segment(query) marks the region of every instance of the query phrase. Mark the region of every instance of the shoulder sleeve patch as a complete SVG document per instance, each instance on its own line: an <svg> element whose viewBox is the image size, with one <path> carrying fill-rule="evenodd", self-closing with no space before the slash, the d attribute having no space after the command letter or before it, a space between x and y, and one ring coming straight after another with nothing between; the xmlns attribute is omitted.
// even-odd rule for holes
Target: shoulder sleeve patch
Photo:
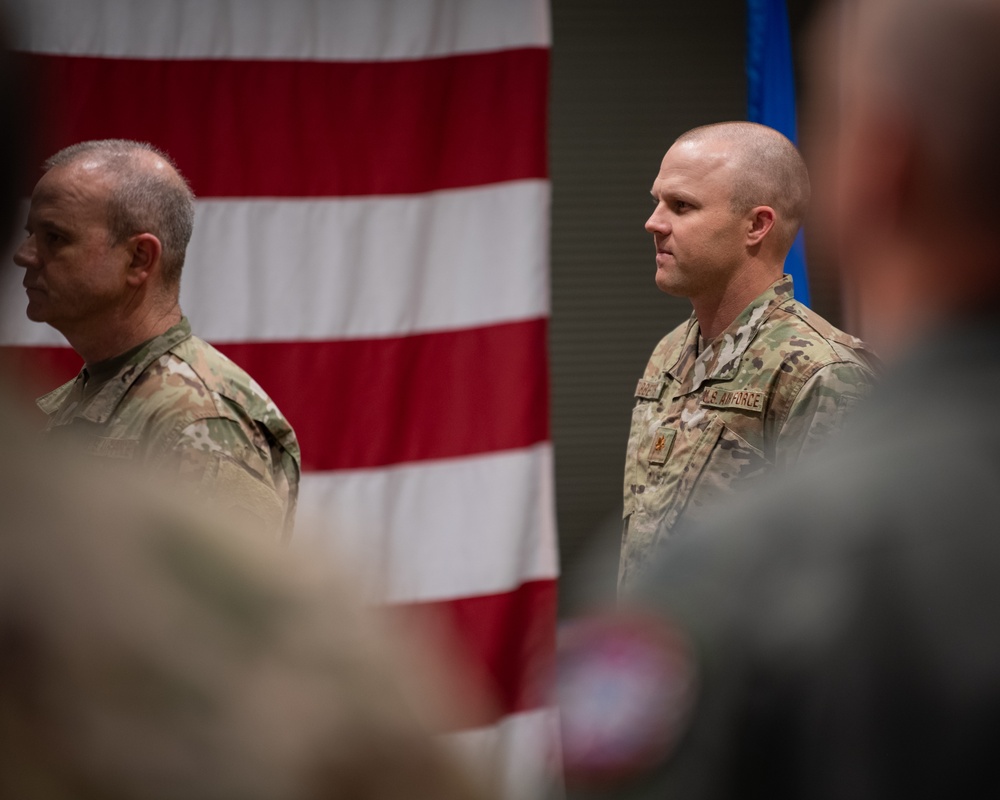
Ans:
<svg viewBox="0 0 1000 800"><path fill-rule="evenodd" d="M693 703L696 682L692 650L681 633L662 618L621 612L569 622L561 629L557 658L556 689L561 721L564 767L567 783L576 787L612 784L626 780L669 756L685 729Z"/></svg>
<svg viewBox="0 0 1000 800"><path fill-rule="evenodd" d="M284 510L283 504L273 489L237 464L227 459L222 459L213 489L214 494L225 504L229 506L230 512L238 517L243 517L248 524L262 526L264 530L280 534Z"/></svg>

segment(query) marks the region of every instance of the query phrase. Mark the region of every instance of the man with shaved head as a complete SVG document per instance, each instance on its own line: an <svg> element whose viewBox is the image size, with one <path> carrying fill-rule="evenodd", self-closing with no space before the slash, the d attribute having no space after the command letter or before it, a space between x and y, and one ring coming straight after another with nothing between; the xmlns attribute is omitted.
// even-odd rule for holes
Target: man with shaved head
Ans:
<svg viewBox="0 0 1000 800"><path fill-rule="evenodd" d="M27 235L13 259L23 269L29 319L58 329L85 362L78 377L37 401L48 416L47 433L86 451L106 465L147 469L221 508L283 537L290 534L298 489L300 458L295 433L274 404L245 372L193 333L178 304L181 272L194 221L193 192L167 155L148 144L124 140L99 140L72 145L49 158L33 192L26 227Z"/></svg>
<svg viewBox="0 0 1000 800"><path fill-rule="evenodd" d="M777 131L755 123L733 122L699 127L680 136L665 155L651 192L656 207L645 225L656 245L656 284L661 291L690 300L694 314L659 343L638 383L626 458L623 536L618 588L624 593L639 575L654 543L686 518L696 517L739 488L747 488L774 469L786 469L820 445L837 429L856 400L866 394L873 377L874 358L861 341L842 332L794 300L791 277L783 274L784 262L806 213L810 190L806 167L794 145Z"/></svg>

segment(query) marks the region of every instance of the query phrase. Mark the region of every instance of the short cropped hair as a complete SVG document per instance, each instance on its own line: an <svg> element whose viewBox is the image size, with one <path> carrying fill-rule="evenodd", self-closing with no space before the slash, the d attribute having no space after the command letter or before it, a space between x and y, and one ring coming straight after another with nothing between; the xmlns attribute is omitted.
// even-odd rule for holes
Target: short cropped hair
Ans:
<svg viewBox="0 0 1000 800"><path fill-rule="evenodd" d="M108 224L112 245L116 245L139 233L151 233L159 239L162 247L162 265L164 285L179 289L180 278L194 223L194 193L174 162L166 153L149 143L122 139L107 139L81 142L62 149L44 162L44 170L68 165L86 157L98 158L104 170L115 178L108 202ZM172 169L164 172L150 168L149 153L161 159Z"/></svg>
<svg viewBox="0 0 1000 800"><path fill-rule="evenodd" d="M733 170L731 203L734 213L743 214L756 206L765 205L774 209L777 217L776 227L781 245L786 252L790 249L806 215L810 194L810 183L807 168L795 145L786 137L772 128L753 122L725 122L697 127L683 134L674 143L697 142L712 140L726 143Z"/></svg>

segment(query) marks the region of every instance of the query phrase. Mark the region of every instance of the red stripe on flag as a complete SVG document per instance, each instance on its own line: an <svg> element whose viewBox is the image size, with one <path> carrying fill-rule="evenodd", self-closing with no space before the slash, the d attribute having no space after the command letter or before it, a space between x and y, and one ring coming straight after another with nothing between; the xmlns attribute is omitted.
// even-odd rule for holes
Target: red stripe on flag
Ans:
<svg viewBox="0 0 1000 800"><path fill-rule="evenodd" d="M45 392L55 388L76 375L84 364L81 357L68 347L41 346L0 346L0 372L5 378L19 382L29 391Z"/></svg>
<svg viewBox="0 0 1000 800"><path fill-rule="evenodd" d="M82 359L71 349L67 347L0 346L0 386L11 387L16 399L25 407L27 419L35 421L41 426L44 422L45 416L32 401L37 397L52 390L75 376L83 365Z"/></svg>
<svg viewBox="0 0 1000 800"><path fill-rule="evenodd" d="M456 679L456 691L484 695L485 702L474 702L465 697L459 702L461 718L452 722L455 728L479 727L494 723L502 716L544 707L552 702L550 686L554 664L557 585L555 579L526 582L511 592L433 602L387 606L390 622L403 626L404 630L426 630L439 637L438 648L448 659L447 669Z"/></svg>
<svg viewBox="0 0 1000 800"><path fill-rule="evenodd" d="M114 137L150 141L172 154L200 197L291 197L393 195L546 177L548 49L528 48L487 53L403 61L359 62L192 60L149 60L23 54L44 79L46 154L79 140Z"/></svg>
<svg viewBox="0 0 1000 800"><path fill-rule="evenodd" d="M304 469L317 471L364 468L522 448L549 439L549 400L546 350L547 320L543 319L463 330L386 339L303 342L258 342L221 344L218 348L248 371L268 393L295 428L302 447ZM29 393L41 394L74 376L82 362L71 349L51 347L0 347L7 370L21 380Z"/></svg>
<svg viewBox="0 0 1000 800"><path fill-rule="evenodd" d="M457 331L385 339L318 342L255 342L217 345L219 349L247 370L264 388L296 429L302 449L305 470L355 469L431 459L447 458L526 447L549 438L549 402L546 348L547 320L540 319Z"/></svg>

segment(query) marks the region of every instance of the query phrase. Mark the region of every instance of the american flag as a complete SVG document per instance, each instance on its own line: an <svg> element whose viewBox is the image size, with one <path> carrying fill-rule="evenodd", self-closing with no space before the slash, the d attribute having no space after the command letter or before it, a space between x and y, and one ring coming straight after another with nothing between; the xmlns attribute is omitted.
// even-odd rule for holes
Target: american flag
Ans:
<svg viewBox="0 0 1000 800"><path fill-rule="evenodd" d="M537 679L551 662L555 635L557 558L547 364L549 185L546 140L550 40L548 0L30 0L19 47L39 77L40 149L43 155L83 139L118 137L150 141L172 155L198 195L195 229L182 282L181 304L196 332L246 368L275 400L298 431L305 463L295 544L322 545L335 558L353 562L371 603L432 615L455 630L468 668L489 686L497 709L488 719L470 716L446 736L493 764L508 796L532 796L544 779L558 724ZM26 321L19 272L9 262L0 296L0 342L8 355L33 369L36 389L50 388L75 373L80 362L55 330Z"/></svg>

